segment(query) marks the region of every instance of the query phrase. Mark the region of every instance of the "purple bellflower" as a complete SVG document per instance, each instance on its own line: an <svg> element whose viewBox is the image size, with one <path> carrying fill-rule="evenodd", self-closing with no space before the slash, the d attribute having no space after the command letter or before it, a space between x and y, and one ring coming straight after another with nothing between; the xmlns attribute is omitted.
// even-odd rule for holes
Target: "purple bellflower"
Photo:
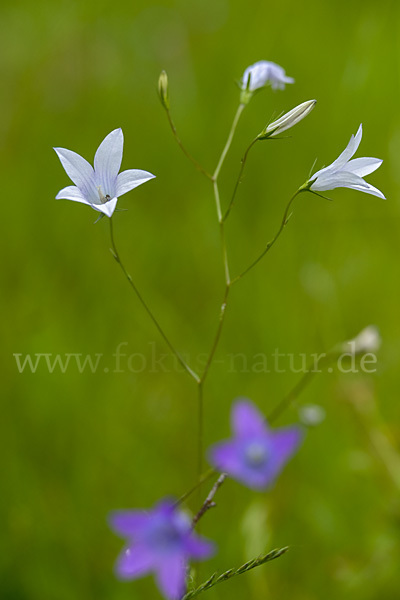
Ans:
<svg viewBox="0 0 400 600"><path fill-rule="evenodd" d="M116 207L118 197L151 179L156 177L147 171L132 169L119 173L122 161L124 140L122 131L119 127L107 135L98 148L94 160L94 168L82 157L73 151L62 148L54 148L67 174L76 186L66 186L57 194L56 199L67 199L87 204L110 218Z"/></svg>
<svg viewBox="0 0 400 600"><path fill-rule="evenodd" d="M118 511L111 514L110 523L112 528L118 535L127 538L127 543L116 564L116 572L118 577L122 579L135 579L154 572L158 586L162 594L169 600L178 600L185 594L187 565L190 559L203 560L211 556L215 551L213 543L194 533L191 521L185 512L176 507L172 499L163 499L149 512L135 510L131 511Z"/></svg>
<svg viewBox="0 0 400 600"><path fill-rule="evenodd" d="M252 489L263 490L271 485L286 463L298 448L302 438L301 429L297 426L284 427L273 430L269 428L265 418L258 410L251 401L244 399L238 399L233 406L231 418L234 438L229 440L218 443L211 447L209 453L210 461L216 469L241 482Z"/></svg>

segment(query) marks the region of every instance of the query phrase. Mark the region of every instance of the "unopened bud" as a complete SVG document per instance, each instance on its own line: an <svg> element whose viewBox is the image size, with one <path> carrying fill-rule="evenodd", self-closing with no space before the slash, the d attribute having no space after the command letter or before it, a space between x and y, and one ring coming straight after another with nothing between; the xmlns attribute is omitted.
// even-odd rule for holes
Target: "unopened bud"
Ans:
<svg viewBox="0 0 400 600"><path fill-rule="evenodd" d="M162 104L166 110L169 110L170 106L169 102L168 83L168 78L167 74L165 70L163 70L160 75L158 82L158 91L160 99Z"/></svg>
<svg viewBox="0 0 400 600"><path fill-rule="evenodd" d="M352 351L354 354L369 353L377 351L380 347L381 343L381 338L378 330L376 326L370 325L365 328L354 338L346 342L342 345L342 349L344 352L348 351Z"/></svg>
<svg viewBox="0 0 400 600"><path fill-rule="evenodd" d="M275 136L292 127L308 115L312 110L316 104L316 100L309 100L299 105L275 121L266 126L263 131L259 134L258 139L263 140Z"/></svg>

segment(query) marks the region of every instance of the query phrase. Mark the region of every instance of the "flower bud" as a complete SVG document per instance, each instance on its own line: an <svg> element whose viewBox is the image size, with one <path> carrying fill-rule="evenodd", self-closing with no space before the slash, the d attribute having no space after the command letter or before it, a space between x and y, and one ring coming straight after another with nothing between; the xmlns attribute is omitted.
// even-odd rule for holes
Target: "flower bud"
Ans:
<svg viewBox="0 0 400 600"><path fill-rule="evenodd" d="M342 345L342 351L350 351L355 354L368 353L375 352L380 348L381 342L381 338L378 330L376 326L370 325L365 328L354 338L346 342Z"/></svg>
<svg viewBox="0 0 400 600"><path fill-rule="evenodd" d="M266 126L262 132L258 135L258 139L263 140L277 135L295 125L309 114L316 104L316 100L309 100L299 105L275 121Z"/></svg>
<svg viewBox="0 0 400 600"><path fill-rule="evenodd" d="M170 106L169 102L168 83L168 78L167 74L165 70L163 70L160 75L158 82L158 91L161 102L163 106L166 110L169 110Z"/></svg>
<svg viewBox="0 0 400 600"><path fill-rule="evenodd" d="M318 405L305 405L299 409L299 418L301 423L306 426L311 427L315 427L319 425L325 420L326 414L324 408Z"/></svg>

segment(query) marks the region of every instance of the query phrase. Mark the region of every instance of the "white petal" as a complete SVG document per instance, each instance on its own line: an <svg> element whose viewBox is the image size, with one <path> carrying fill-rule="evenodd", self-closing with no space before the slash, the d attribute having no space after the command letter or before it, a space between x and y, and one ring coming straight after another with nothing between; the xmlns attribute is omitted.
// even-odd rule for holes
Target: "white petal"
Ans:
<svg viewBox="0 0 400 600"><path fill-rule="evenodd" d="M90 203L95 201L98 196L94 178L94 172L92 167L85 159L75 152L62 148L54 148L67 174L73 182L80 190L83 195Z"/></svg>
<svg viewBox="0 0 400 600"><path fill-rule="evenodd" d="M267 83L269 77L270 63L267 61L258 61L258 62L250 66L245 70L242 81L242 88L247 89L248 80L250 75L250 84L249 89L253 91L262 87Z"/></svg>
<svg viewBox="0 0 400 600"><path fill-rule="evenodd" d="M316 104L316 100L311 100L302 103L272 123L266 128L266 132L272 131L271 137L277 135L282 132L295 125L309 114Z"/></svg>
<svg viewBox="0 0 400 600"><path fill-rule="evenodd" d="M112 197L115 195L116 179L121 166L123 151L123 134L121 128L114 130L106 136L98 148L94 160L94 164L96 184L101 186L104 196L108 195Z"/></svg>
<svg viewBox="0 0 400 600"><path fill-rule="evenodd" d="M310 181L314 180L319 177L320 177L326 173L332 172L330 170L330 165L328 166L323 168L318 171L310 177Z"/></svg>
<svg viewBox="0 0 400 600"><path fill-rule="evenodd" d="M361 141L362 137L362 125L361 123L357 132L356 136L352 135L350 140L346 148L340 155L328 168L333 171L340 169L350 160L357 150Z"/></svg>
<svg viewBox="0 0 400 600"><path fill-rule="evenodd" d="M116 185L116 196L120 196L128 192L138 186L156 177L147 171L133 169L124 171L118 175Z"/></svg>
<svg viewBox="0 0 400 600"><path fill-rule="evenodd" d="M310 187L311 190L320 191L332 190L338 187L345 187L352 188L356 186L364 191L369 185L360 177L352 173L344 171L339 171L334 173L326 173L325 175L318 177Z"/></svg>
<svg viewBox="0 0 400 600"><path fill-rule="evenodd" d="M85 198L77 186L68 186L59 191L55 199L66 199L75 201L91 205L86 198Z"/></svg>
<svg viewBox="0 0 400 600"><path fill-rule="evenodd" d="M373 172L380 167L383 161L377 158L365 157L354 159L349 161L345 167L345 170L353 173L361 177L363 177Z"/></svg>
<svg viewBox="0 0 400 600"><path fill-rule="evenodd" d="M378 189L371 185L366 182L363 183L367 184L362 186L356 185L357 184L346 186L348 187L355 190L364 192L381 198L386 200L386 198L382 192Z"/></svg>
<svg viewBox="0 0 400 600"><path fill-rule="evenodd" d="M111 217L116 207L117 201L118 199L119 198L115 197L105 203L96 204L92 204L92 208L104 214L108 217Z"/></svg>

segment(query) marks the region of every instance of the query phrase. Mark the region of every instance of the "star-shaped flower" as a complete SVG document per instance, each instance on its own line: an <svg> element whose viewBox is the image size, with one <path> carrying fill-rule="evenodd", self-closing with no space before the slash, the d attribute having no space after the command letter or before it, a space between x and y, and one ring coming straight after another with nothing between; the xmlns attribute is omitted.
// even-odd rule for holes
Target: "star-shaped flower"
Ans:
<svg viewBox="0 0 400 600"><path fill-rule="evenodd" d="M122 129L118 128L107 135L98 148L94 160L94 168L82 157L73 151L62 148L54 148L67 174L76 186L67 186L57 194L56 199L67 199L87 204L110 218L116 207L118 197L151 179L156 177L147 171L132 169L119 173L122 160L124 139Z"/></svg>
<svg viewBox="0 0 400 600"><path fill-rule="evenodd" d="M272 89L284 89L286 84L290 84L294 83L294 79L290 77L286 76L285 70L277 64L269 61L262 60L257 62L246 69L243 75L242 82L242 91L247 89L252 92L267 85L270 82Z"/></svg>
<svg viewBox="0 0 400 600"><path fill-rule="evenodd" d="M366 182L363 177L373 172L380 167L383 161L377 158L363 157L350 160L356 152L362 139L362 125L360 125L356 135L352 136L346 148L334 162L328 166L320 170L311 177L306 185L308 189L318 192L322 191L331 190L340 187L345 187L361 191L385 199L384 194L379 190Z"/></svg>
<svg viewBox="0 0 400 600"><path fill-rule="evenodd" d="M111 527L118 534L128 539L127 543L116 564L117 575L122 579L137 579L154 571L158 586L162 594L169 600L178 600L184 595L186 587L186 574L189 559L203 560L211 556L215 549L211 542L193 532L192 524L186 513L176 507L173 501L168 498L159 502L150 512L138 511L119 511L112 513L110 520Z"/></svg>
<svg viewBox="0 0 400 600"><path fill-rule="evenodd" d="M251 488L259 490L263 490L272 484L284 466L298 448L302 439L301 429L297 426L292 426L270 430L265 418L258 410L250 400L240 399L234 403L231 416L234 438L229 440L218 443L211 447L209 453L210 461L218 471L224 472Z"/></svg>

